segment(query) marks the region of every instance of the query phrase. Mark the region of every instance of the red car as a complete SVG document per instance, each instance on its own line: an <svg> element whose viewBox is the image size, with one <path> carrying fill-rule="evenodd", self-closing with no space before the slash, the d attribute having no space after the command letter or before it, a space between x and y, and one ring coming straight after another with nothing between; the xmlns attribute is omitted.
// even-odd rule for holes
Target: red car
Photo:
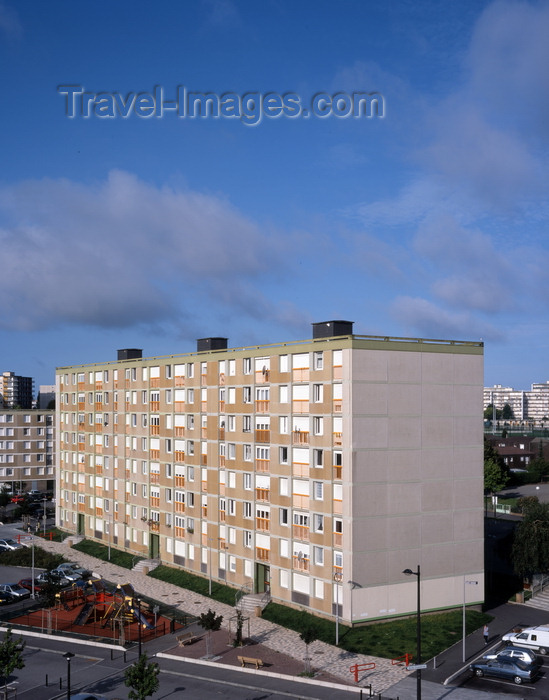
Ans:
<svg viewBox="0 0 549 700"><path fill-rule="evenodd" d="M32 578L26 578L19 581L19 585L31 591L32 591ZM35 593L39 593L43 584L35 578L34 589Z"/></svg>
<svg viewBox="0 0 549 700"><path fill-rule="evenodd" d="M20 503L24 501L25 500L25 496L21 495L14 495L16 496L12 496L10 500L11 503Z"/></svg>

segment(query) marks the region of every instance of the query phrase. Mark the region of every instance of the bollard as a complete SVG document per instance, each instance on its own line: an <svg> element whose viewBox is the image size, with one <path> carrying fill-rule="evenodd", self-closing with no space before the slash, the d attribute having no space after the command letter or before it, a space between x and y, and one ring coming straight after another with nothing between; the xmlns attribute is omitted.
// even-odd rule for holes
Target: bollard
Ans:
<svg viewBox="0 0 549 700"><path fill-rule="evenodd" d="M60 677L59 680L59 688L61 691L62 687L62 677Z"/></svg>
<svg viewBox="0 0 549 700"><path fill-rule="evenodd" d="M45 684L47 688L48 686L48 674L46 674L46 680Z"/></svg>

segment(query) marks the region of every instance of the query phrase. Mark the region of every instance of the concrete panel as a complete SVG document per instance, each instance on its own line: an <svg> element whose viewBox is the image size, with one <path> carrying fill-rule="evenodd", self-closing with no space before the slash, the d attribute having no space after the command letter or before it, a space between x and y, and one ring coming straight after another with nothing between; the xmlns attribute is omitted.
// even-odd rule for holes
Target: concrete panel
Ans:
<svg viewBox="0 0 549 700"><path fill-rule="evenodd" d="M421 386L417 384L409 384L402 383L398 384L392 384L387 386L388 412L392 416L399 414L420 416L422 410L421 405L422 395Z"/></svg>
<svg viewBox="0 0 549 700"><path fill-rule="evenodd" d="M481 508L476 510L465 510L455 511L453 515L454 529L454 535L456 542L461 541L478 541L483 534L484 514Z"/></svg>
<svg viewBox="0 0 549 700"><path fill-rule="evenodd" d="M402 481L419 480L421 477L421 465L424 453L420 450L408 450L404 449L390 451L386 452L388 461L387 472L387 477L389 481Z"/></svg>
<svg viewBox="0 0 549 700"><path fill-rule="evenodd" d="M454 399L454 389L453 385L434 385L428 384L422 386L421 397L421 409L422 415L448 416L455 412L456 409Z"/></svg>
<svg viewBox="0 0 549 700"><path fill-rule="evenodd" d="M416 513L421 512L422 498L422 486L420 482L401 482L387 484L388 512L389 515L396 515Z"/></svg>
<svg viewBox="0 0 549 700"><path fill-rule="evenodd" d="M388 381L391 383L420 383L422 378L421 369L421 353L409 352L402 352L388 351L386 354L388 365Z"/></svg>
<svg viewBox="0 0 549 700"><path fill-rule="evenodd" d="M387 435L388 431L387 418L383 417L376 417L354 416L352 425L353 447L358 448L362 447L373 448L387 448Z"/></svg>
<svg viewBox="0 0 549 700"><path fill-rule="evenodd" d="M466 510L472 507L478 506L480 511L483 505L483 477L479 475L477 478L465 479L459 481L454 489L454 508L457 510Z"/></svg>
<svg viewBox="0 0 549 700"><path fill-rule="evenodd" d="M387 514L388 507L387 484L368 484L366 485L355 485L353 491L353 509L355 518L363 514L373 517Z"/></svg>
<svg viewBox="0 0 549 700"><path fill-rule="evenodd" d="M422 548L422 574L427 578L447 576L449 572L454 570L455 563L454 556L454 549L451 544L445 543L436 545L426 546Z"/></svg>
<svg viewBox="0 0 549 700"><path fill-rule="evenodd" d="M454 429L455 445L466 446L474 445L478 447L483 445L483 427L478 415L469 417L463 416L454 417Z"/></svg>
<svg viewBox="0 0 549 700"><path fill-rule="evenodd" d="M449 354L441 353L423 353L421 357L422 361L422 377L424 383L445 384L454 383L454 356Z"/></svg>
<svg viewBox="0 0 549 700"><path fill-rule="evenodd" d="M421 422L419 417L412 417L399 416L395 417L390 417L388 423L388 447L391 449L405 448L410 449L417 449L421 447Z"/></svg>
<svg viewBox="0 0 549 700"><path fill-rule="evenodd" d="M451 450L439 448L428 450L423 450L421 454L422 465L421 466L421 478L425 480L438 479L452 479L454 476L454 469L455 455Z"/></svg>
<svg viewBox="0 0 549 700"><path fill-rule="evenodd" d="M454 444L453 433L453 419L449 417L428 416L423 418L422 425L422 447L427 448L446 447Z"/></svg>
<svg viewBox="0 0 549 700"><path fill-rule="evenodd" d="M427 545L447 543L453 542L454 536L454 520L451 512L437 513L426 514L422 517L421 524L421 540L423 546Z"/></svg>
<svg viewBox="0 0 549 700"><path fill-rule="evenodd" d="M386 450L357 450L354 454L354 463L352 479L354 483L367 482L385 482L389 477L387 473L388 469L387 465L388 459L388 454Z"/></svg>
<svg viewBox="0 0 549 700"><path fill-rule="evenodd" d="M357 414L378 415L387 415L387 398L388 384L353 383L353 412Z"/></svg>
<svg viewBox="0 0 549 700"><path fill-rule="evenodd" d="M431 511L442 511L451 510L454 506L454 495L455 485L453 481L440 480L438 481L427 482L422 484L422 509L424 512Z"/></svg>
<svg viewBox="0 0 549 700"><path fill-rule="evenodd" d="M382 351L358 351L354 350L352 356L352 360L353 380L358 381L383 382L387 382L387 353Z"/></svg>
<svg viewBox="0 0 549 700"><path fill-rule="evenodd" d="M416 515L411 516L395 517L388 519L388 538L389 548L400 550L418 548L421 542L421 516Z"/></svg>
<svg viewBox="0 0 549 700"><path fill-rule="evenodd" d="M465 385L476 385L480 388L481 396L483 391L484 381L484 359L482 355L454 355L454 380L456 384Z"/></svg>
<svg viewBox="0 0 549 700"><path fill-rule="evenodd" d="M353 535L353 549L355 556L355 560L362 559L364 553L375 551L384 551L388 546L388 533L390 520L371 517L363 517L357 516L355 522L356 526ZM353 571L355 565L353 562Z"/></svg>
<svg viewBox="0 0 549 700"><path fill-rule="evenodd" d="M355 565L353 568L355 578L353 579L365 586L369 586L384 585L387 581L387 551L379 551L377 552L370 552L358 561L355 560Z"/></svg>

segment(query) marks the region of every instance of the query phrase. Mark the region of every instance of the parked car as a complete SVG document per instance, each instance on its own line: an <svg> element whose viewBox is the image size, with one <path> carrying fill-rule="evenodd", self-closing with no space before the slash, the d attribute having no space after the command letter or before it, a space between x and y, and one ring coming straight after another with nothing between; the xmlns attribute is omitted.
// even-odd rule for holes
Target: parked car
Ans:
<svg viewBox="0 0 549 700"><path fill-rule="evenodd" d="M478 677L484 676L502 679L512 681L516 684L521 684L524 682L532 682L536 680L540 673L540 667L532 664L526 664L519 660L501 659L479 661L470 665L470 670Z"/></svg>
<svg viewBox="0 0 549 700"><path fill-rule="evenodd" d="M536 651L543 655L547 654L549 650L549 626L537 626L526 628L518 632L513 632L503 635L502 640L508 644L515 646L526 648Z"/></svg>
<svg viewBox="0 0 549 700"><path fill-rule="evenodd" d="M82 575L78 572L70 568L66 567L62 569L58 567L51 572L50 573L59 578L63 578L67 579L71 584L82 579Z"/></svg>
<svg viewBox="0 0 549 700"><path fill-rule="evenodd" d="M30 597L30 591L17 583L13 583L9 584L0 584L0 590L8 593L13 596L14 600L18 600Z"/></svg>
<svg viewBox="0 0 549 700"><path fill-rule="evenodd" d="M79 693L75 694L71 694L71 700L109 700L106 696L93 693L92 694L88 693Z"/></svg>
<svg viewBox="0 0 549 700"><path fill-rule="evenodd" d="M13 596L9 593L5 591L0 591L0 605L5 605L10 603L14 601L14 600Z"/></svg>
<svg viewBox="0 0 549 700"><path fill-rule="evenodd" d="M511 645L497 651L494 651L483 656L483 659L491 660L494 659L504 659L519 660L527 664L534 664L539 666L543 665L543 661L541 657L536 654L530 649L517 647Z"/></svg>
<svg viewBox="0 0 549 700"><path fill-rule="evenodd" d="M91 577L91 572L88 570L79 566L77 563L71 562L67 562L59 565L57 568L58 571L78 574L78 577L83 579Z"/></svg>
<svg viewBox="0 0 549 700"><path fill-rule="evenodd" d="M30 591L32 595L33 587L32 578L25 578L19 581L19 585ZM39 593L44 583L35 578L34 581L34 592Z"/></svg>
<svg viewBox="0 0 549 700"><path fill-rule="evenodd" d="M71 581L59 572L52 570L53 571L40 573L36 578L40 585L51 582L56 584L63 588L71 585L73 583Z"/></svg>
<svg viewBox="0 0 549 700"><path fill-rule="evenodd" d="M19 494L12 496L10 499L10 503L14 503L18 504L23 502L25 500L25 496L21 494Z"/></svg>
<svg viewBox="0 0 549 700"><path fill-rule="evenodd" d="M30 499L35 500L42 500L46 498L46 494L43 493L38 490L30 490L27 495Z"/></svg>
<svg viewBox="0 0 549 700"><path fill-rule="evenodd" d="M23 546L22 544L10 538L6 538L4 539L0 539L0 545L4 546L8 549L10 550L14 550L22 548Z"/></svg>

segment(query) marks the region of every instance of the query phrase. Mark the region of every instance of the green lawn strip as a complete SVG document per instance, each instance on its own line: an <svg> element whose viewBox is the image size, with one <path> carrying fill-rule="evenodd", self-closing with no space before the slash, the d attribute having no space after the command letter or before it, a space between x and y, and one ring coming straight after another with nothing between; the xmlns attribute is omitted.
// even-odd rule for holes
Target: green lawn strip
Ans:
<svg viewBox="0 0 549 700"><path fill-rule="evenodd" d="M339 646L347 651L384 658L398 658L407 653L416 656L416 617L405 619L369 625L352 629L344 625L339 625ZM422 661L432 658L462 639L462 611L451 612L422 616L421 626L422 632ZM329 644L335 644L335 622L316 617L304 611L297 611L275 603L270 603L263 612L263 617L275 623L299 632L309 625L315 626L319 639ZM466 613L466 634L471 633L494 618L486 614L469 609Z"/></svg>
<svg viewBox="0 0 549 700"><path fill-rule="evenodd" d="M162 565L149 572L149 576L183 588L204 596L209 597L217 601L231 606L235 606L235 597L237 589L212 581L211 588L212 594L209 596L209 580L202 577L197 576L185 571Z"/></svg>
<svg viewBox="0 0 549 700"><path fill-rule="evenodd" d="M110 559L109 556L109 547L103 544L85 539L80 542L74 544L72 548L78 551L103 561L109 561L113 564L128 569L132 569L142 558L120 550L118 550L113 547L110 548Z"/></svg>

